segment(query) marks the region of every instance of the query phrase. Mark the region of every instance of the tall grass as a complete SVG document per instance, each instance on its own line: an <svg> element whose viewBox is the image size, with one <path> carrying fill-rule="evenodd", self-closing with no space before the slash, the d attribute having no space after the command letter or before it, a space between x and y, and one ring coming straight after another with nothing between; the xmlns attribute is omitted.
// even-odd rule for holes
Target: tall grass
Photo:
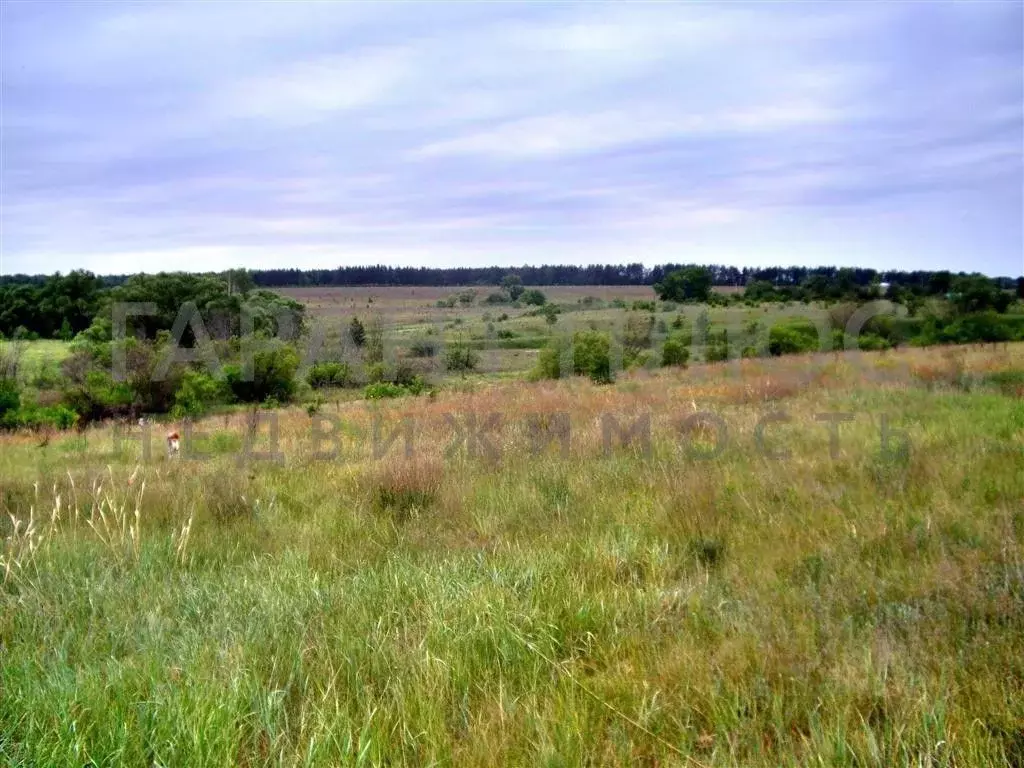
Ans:
<svg viewBox="0 0 1024 768"><path fill-rule="evenodd" d="M284 462L255 462L217 451L204 461L158 459L141 465L131 447L112 454L106 427L40 444L26 436L4 436L0 456L0 529L0 763L14 765L812 765L1020 765L1024 759L1024 414L1017 390L1000 385L1022 367L1024 348L945 354L920 350L864 356L859 370L845 356L782 359L623 377L612 387L577 380L483 386L468 394L340 407L339 455L329 462L314 458L305 412L286 411L279 429ZM499 456L452 449L451 424L494 412L503 418L489 438ZM399 439L379 461L367 447L374 417L393 427L402 416L416 419L414 454L406 459ZM604 444L601 416L610 412L624 425L650 414L651 446ZM522 419L531 414L552 425L563 412L570 417L572 444L534 449ZM712 431L685 418L702 410L714 410L728 426L728 448L711 461L694 457L691 442L714 443ZM881 415L909 437L910 451L884 453L880 439ZM196 425L201 431L245 434L251 417L241 414ZM790 457L771 459L757 446L757 425L765 412L788 414L763 432L763 444ZM849 412L833 457L828 430L816 415Z"/></svg>

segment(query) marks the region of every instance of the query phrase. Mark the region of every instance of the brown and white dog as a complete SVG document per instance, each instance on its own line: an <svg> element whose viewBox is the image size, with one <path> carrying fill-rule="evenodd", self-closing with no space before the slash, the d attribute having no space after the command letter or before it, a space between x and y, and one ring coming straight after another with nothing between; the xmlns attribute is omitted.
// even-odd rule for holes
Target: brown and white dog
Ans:
<svg viewBox="0 0 1024 768"><path fill-rule="evenodd" d="M168 456L172 458L178 456L180 451L180 437L178 431L173 431L167 434L166 440Z"/></svg>

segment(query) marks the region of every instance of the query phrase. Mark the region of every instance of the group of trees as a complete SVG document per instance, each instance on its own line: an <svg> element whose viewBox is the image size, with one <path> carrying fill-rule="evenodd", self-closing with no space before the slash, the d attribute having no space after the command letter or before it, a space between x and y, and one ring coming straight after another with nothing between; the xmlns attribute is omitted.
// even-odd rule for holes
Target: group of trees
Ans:
<svg viewBox="0 0 1024 768"><path fill-rule="evenodd" d="M111 288L85 272L33 283L8 283L0 288L8 295L23 298L26 292L39 297L34 309L4 305L4 312L19 324L11 336L29 338L34 334L74 338L69 356L61 365L58 400L49 392L50 412L22 399L18 376L6 376L4 387L18 392L18 403L8 398L0 426L31 426L38 423L67 423L69 415L83 423L100 418L169 411L184 415L197 414L214 403L287 401L294 395L300 356L294 343L304 331L304 305L267 290L248 289L244 279L180 273L134 276ZM3 352L16 361L21 346L16 342ZM4 369L17 368L11 362Z"/></svg>
<svg viewBox="0 0 1024 768"><path fill-rule="evenodd" d="M104 290L103 281L90 273L77 270L64 276L59 274L40 280L25 279L18 281L7 279L0 282L0 336L9 338L20 337L32 338L36 337L69 339L89 326L100 305Z"/></svg>
<svg viewBox="0 0 1024 768"><path fill-rule="evenodd" d="M7 337L71 338L91 325L97 313L114 301L157 301L160 317L144 321L147 331L167 324L165 315L176 311L184 296L192 297L209 323L211 335L229 336L236 333L244 297L259 296L259 305L278 311L286 301L258 288L290 286L390 286L497 286L501 290L486 297L489 303L508 301L543 306L545 297L531 285L652 285L663 299L677 301L705 301L719 298L710 292L713 286L745 287L744 298L754 301L864 300L879 296L881 284L889 284L889 297L897 297L940 296L951 293L958 278L981 278L998 292L1014 292L1024 298L1024 278L989 278L945 271L880 271L862 268L810 267L739 268L720 265L660 265L648 268L639 263L620 265L553 265L508 267L412 268L379 265L318 270L234 270L221 274L168 274L101 277L81 271L47 277L19 275L0 277L0 335ZM469 297L468 292L450 297L453 306ZM261 321L270 321L265 312Z"/></svg>
<svg viewBox="0 0 1024 768"><path fill-rule="evenodd" d="M1016 298L1004 279L994 279L978 274L953 274L947 271L928 273L927 279L913 279L903 283L882 282L876 275L867 283L862 282L872 271L842 268L829 279L819 273L808 274L798 283L776 283L766 279L755 279L747 283L742 293L734 293L732 300L752 303L802 301L868 301L885 297L906 305L913 316L925 298L939 297L950 300L962 314L990 310L1004 313ZM711 294L715 279L710 267L690 266L672 271L652 287L663 301L704 303L714 300L728 302L728 298ZM1024 298L1024 278L1020 278L1013 284L1017 297Z"/></svg>

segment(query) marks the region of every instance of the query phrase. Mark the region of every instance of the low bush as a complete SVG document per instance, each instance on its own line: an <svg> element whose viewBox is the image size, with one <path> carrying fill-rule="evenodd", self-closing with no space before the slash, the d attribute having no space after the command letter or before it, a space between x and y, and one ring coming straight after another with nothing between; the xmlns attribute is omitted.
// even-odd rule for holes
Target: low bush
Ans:
<svg viewBox="0 0 1024 768"><path fill-rule="evenodd" d="M312 388L319 389L329 387L344 387L350 385L352 378L350 366L346 363L334 362L324 362L313 365L307 375L307 381Z"/></svg>
<svg viewBox="0 0 1024 768"><path fill-rule="evenodd" d="M673 335L666 339L662 351L662 366L685 366L688 362L690 353L689 348L689 342L679 335Z"/></svg>
<svg viewBox="0 0 1024 768"><path fill-rule="evenodd" d="M414 340L410 345L409 350L409 354L414 357L423 358L432 358L436 356L439 346L437 340L424 337Z"/></svg>
<svg viewBox="0 0 1024 768"><path fill-rule="evenodd" d="M408 382L402 383L387 381L382 381L369 384L364 388L364 397L371 400L395 398L410 395L419 395L427 392L429 388L424 379L418 375L412 377Z"/></svg>
<svg viewBox="0 0 1024 768"><path fill-rule="evenodd" d="M534 380L540 380L544 379L555 380L560 378L562 374L562 357L564 353L564 344L559 340L554 340L539 351L536 364L529 377Z"/></svg>
<svg viewBox="0 0 1024 768"><path fill-rule="evenodd" d="M769 330L769 353L774 356L790 354L801 354L816 351L820 349L818 330L813 323L805 319L795 319L782 323L778 323Z"/></svg>
<svg viewBox="0 0 1024 768"><path fill-rule="evenodd" d="M225 382L215 379L205 372L189 370L183 376L181 384L175 394L175 403L171 411L174 417L180 419L186 417L196 418L208 412L210 408L218 404L226 402L230 399L230 392Z"/></svg>
<svg viewBox="0 0 1024 768"><path fill-rule="evenodd" d="M446 350L445 359L445 366L448 371L457 372L467 372L475 369L479 361L479 357L475 351L465 341L457 341L449 345Z"/></svg>
<svg viewBox="0 0 1024 768"><path fill-rule="evenodd" d="M0 428L9 429L17 429L21 428L35 430L49 428L61 430L70 429L76 425L79 420L79 415L65 405L43 406L32 404L25 404L14 410L9 410L0 415Z"/></svg>
<svg viewBox="0 0 1024 768"><path fill-rule="evenodd" d="M523 292L519 299L519 301L523 304L535 306L544 306L547 302L547 298L540 290L534 289L528 289Z"/></svg>

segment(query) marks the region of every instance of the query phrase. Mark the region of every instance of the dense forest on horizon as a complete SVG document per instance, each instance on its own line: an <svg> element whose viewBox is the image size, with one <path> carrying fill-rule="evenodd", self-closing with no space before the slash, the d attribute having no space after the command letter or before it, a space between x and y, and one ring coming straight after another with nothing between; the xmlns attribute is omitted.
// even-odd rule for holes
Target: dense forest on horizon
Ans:
<svg viewBox="0 0 1024 768"><path fill-rule="evenodd" d="M669 272L693 265L672 263L647 267L641 263L620 264L460 267L397 267L385 265L342 266L332 269L303 269L287 268L247 270L254 286L269 288L299 286L422 286L449 287L471 285L499 285L506 274L519 274L523 284L529 286L552 285L653 285L662 281ZM938 276L940 280L968 273L943 270L883 270L830 266L806 266L738 267L710 264L701 266L709 271L715 286L743 287L754 281L765 281L777 286L797 286L812 278L838 281L857 286L866 286L874 282L885 282L910 288L924 288ZM41 285L50 278L46 275L0 275L0 285L19 284ZM102 275L97 277L105 287L113 287L126 281L132 275ZM1016 277L1000 276L993 278L1003 290L1015 288Z"/></svg>

